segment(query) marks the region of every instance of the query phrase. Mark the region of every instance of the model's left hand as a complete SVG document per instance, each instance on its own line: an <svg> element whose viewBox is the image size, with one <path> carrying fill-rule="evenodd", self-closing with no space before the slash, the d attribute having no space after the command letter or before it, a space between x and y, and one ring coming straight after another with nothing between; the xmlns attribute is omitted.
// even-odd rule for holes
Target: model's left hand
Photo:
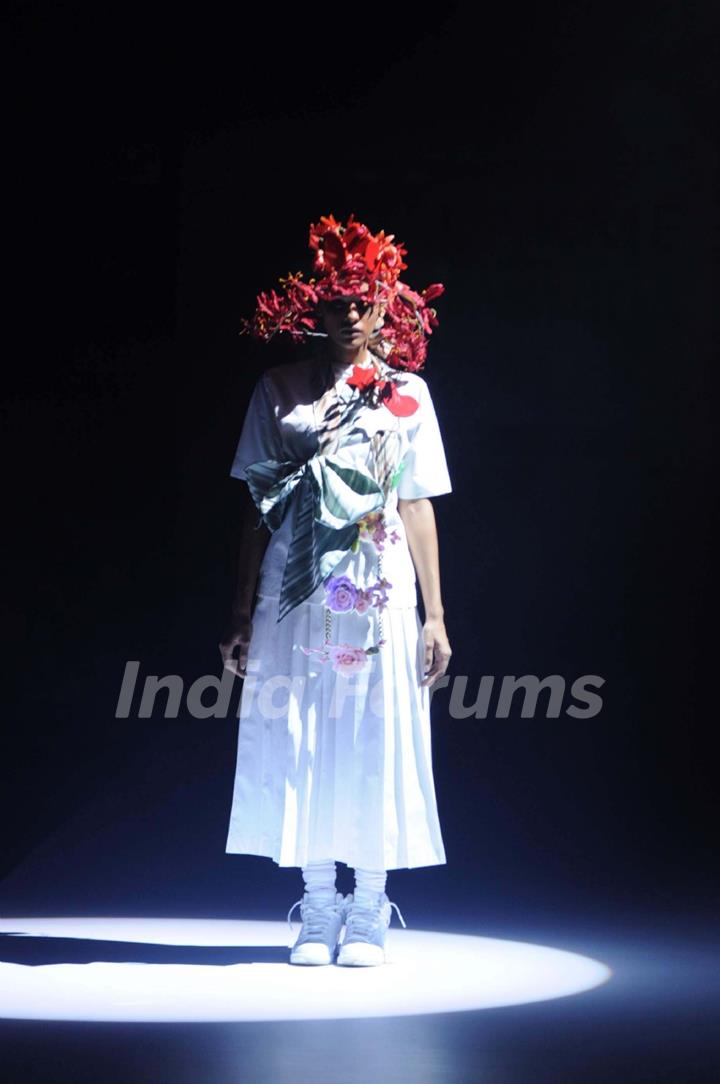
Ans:
<svg viewBox="0 0 720 1084"><path fill-rule="evenodd" d="M423 626L424 658L424 676L420 683L421 686L428 686L432 684L446 672L452 652L445 628L444 621L440 619L427 619Z"/></svg>

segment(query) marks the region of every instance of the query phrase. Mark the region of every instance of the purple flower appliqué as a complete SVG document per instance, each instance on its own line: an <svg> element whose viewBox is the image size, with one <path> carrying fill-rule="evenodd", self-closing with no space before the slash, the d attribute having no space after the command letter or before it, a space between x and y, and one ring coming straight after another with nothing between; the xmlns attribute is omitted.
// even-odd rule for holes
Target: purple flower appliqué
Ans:
<svg viewBox="0 0 720 1084"><path fill-rule="evenodd" d="M372 605L383 611L388 602L388 591L394 586L384 577L369 589L373 596Z"/></svg>
<svg viewBox="0 0 720 1084"><path fill-rule="evenodd" d="M345 613L351 611L355 608L358 595L357 589L349 577L345 576L329 577L325 584L326 596L326 604L330 610L336 613Z"/></svg>

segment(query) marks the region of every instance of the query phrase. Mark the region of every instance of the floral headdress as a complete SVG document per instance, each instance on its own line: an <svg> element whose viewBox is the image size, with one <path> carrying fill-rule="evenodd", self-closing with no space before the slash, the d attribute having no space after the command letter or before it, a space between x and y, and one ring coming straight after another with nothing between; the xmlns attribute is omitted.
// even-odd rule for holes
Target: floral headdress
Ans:
<svg viewBox="0 0 720 1084"><path fill-rule="evenodd" d="M257 296L257 308L251 319L243 319L241 334L246 333L267 342L277 333L287 332L296 342L323 333L317 329L319 318L317 303L342 296L363 296L371 305L381 301L385 306L384 322L378 333L380 348L386 362L393 368L416 372L423 368L427 352L427 338L438 325L436 310L428 304L445 291L443 284L435 283L417 293L398 277L407 267L402 258L408 253L403 244L394 242L394 234L373 233L351 213L344 225L331 216L322 216L317 224L310 224L309 247L314 254L311 278L305 281L302 270L280 278L281 290L272 289Z"/></svg>

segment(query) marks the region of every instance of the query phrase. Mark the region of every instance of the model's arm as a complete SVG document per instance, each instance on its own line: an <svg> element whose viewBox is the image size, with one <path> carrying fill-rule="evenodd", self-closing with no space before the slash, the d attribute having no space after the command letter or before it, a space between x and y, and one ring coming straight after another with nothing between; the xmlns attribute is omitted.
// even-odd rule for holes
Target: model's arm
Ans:
<svg viewBox="0 0 720 1084"><path fill-rule="evenodd" d="M251 613L260 569L271 533L264 523L257 527L259 514L247 486L243 484L241 488L240 531L237 585L231 609L231 619L219 645L224 667L244 678L252 627ZM233 654L236 645L240 648L236 659Z"/></svg>
<svg viewBox="0 0 720 1084"><path fill-rule="evenodd" d="M423 635L425 652L424 663L425 675L420 685L430 685L446 671L452 653L445 628L440 582L438 537L433 506L429 498L422 498L411 500L398 498L398 511L404 525L411 555L421 589L425 616Z"/></svg>

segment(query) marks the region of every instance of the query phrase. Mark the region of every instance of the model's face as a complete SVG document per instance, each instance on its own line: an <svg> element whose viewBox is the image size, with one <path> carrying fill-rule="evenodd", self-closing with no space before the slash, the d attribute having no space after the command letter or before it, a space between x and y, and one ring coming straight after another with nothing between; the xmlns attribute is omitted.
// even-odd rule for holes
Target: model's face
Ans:
<svg viewBox="0 0 720 1084"><path fill-rule="evenodd" d="M354 352L366 346L369 338L373 332L378 319L385 312L381 301L373 305L359 297L340 297L320 302L320 311L329 340L342 349Z"/></svg>

